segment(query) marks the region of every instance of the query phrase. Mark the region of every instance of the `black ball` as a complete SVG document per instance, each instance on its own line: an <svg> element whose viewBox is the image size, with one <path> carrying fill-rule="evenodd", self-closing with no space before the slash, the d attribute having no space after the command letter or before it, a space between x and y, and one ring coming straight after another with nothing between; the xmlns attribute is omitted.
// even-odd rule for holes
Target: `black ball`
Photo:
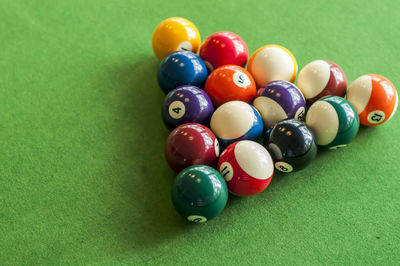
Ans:
<svg viewBox="0 0 400 266"><path fill-rule="evenodd" d="M302 122L296 119L288 119L279 122L273 127L264 143L274 161L275 168L280 171L286 173L303 169L315 158L317 151L314 135L310 129Z"/></svg>

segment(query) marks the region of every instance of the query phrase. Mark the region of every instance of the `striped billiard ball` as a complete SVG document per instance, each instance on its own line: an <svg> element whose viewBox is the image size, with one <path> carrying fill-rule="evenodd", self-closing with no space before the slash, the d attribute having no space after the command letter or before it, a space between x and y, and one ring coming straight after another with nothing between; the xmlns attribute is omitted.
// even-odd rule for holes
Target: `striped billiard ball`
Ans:
<svg viewBox="0 0 400 266"><path fill-rule="evenodd" d="M284 47L277 45L265 45L254 52L250 58L247 66L248 70L253 76L258 86L261 87L272 81L277 80L283 80L293 82L296 78L298 67L296 59L290 51Z"/></svg>
<svg viewBox="0 0 400 266"><path fill-rule="evenodd" d="M217 168L226 181L229 191L233 194L239 196L249 196L257 194L263 191L270 183L273 175L274 169L272 158L268 152L263 146L256 142L247 140L243 140L234 143L228 146L221 155L221 156L218 162L218 168Z"/></svg>
<svg viewBox="0 0 400 266"><path fill-rule="evenodd" d="M348 101L341 97L337 96L326 96L313 103L306 114L306 125L311 129L315 136L317 144L323 147L332 149L346 146L349 143L353 140L357 133L359 128L359 119L356 111L352 105Z"/></svg>
<svg viewBox="0 0 400 266"><path fill-rule="evenodd" d="M384 123L390 119L396 112L398 104L398 96L395 86L386 78L376 74L367 74L358 78L351 84L347 90L346 98L355 108L359 116L360 122L362 125L369 126L376 126Z"/></svg>
<svg viewBox="0 0 400 266"><path fill-rule="evenodd" d="M332 62L325 60L316 60L306 65L299 73L297 80L297 86L302 92L308 104L310 105L319 99L325 96L332 95L343 97L345 96L347 85L347 80L346 76L344 72L339 66Z"/></svg>
<svg viewBox="0 0 400 266"><path fill-rule="evenodd" d="M257 95L253 102L254 107L258 110L263 120L265 128L269 128L275 123L288 118L294 118L302 120L305 115L306 102L300 90L293 84L287 81L272 81L260 89L257 93Z"/></svg>
<svg viewBox="0 0 400 266"><path fill-rule="evenodd" d="M218 139L222 150L234 142L241 140L257 140L261 137L263 130L263 123L260 115L254 107L247 103L240 101L230 101L217 108L211 118L210 125L211 129Z"/></svg>

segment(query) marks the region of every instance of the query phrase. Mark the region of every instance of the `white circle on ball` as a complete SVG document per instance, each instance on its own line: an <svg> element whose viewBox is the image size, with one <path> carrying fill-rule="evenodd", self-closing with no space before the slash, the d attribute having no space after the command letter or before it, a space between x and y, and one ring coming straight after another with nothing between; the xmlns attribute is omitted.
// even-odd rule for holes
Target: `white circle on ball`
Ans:
<svg viewBox="0 0 400 266"><path fill-rule="evenodd" d="M280 171L286 173L292 172L293 171L293 167L288 163L284 162L276 162L275 164L275 168Z"/></svg>
<svg viewBox="0 0 400 266"><path fill-rule="evenodd" d="M370 112L367 117L367 120L372 124L378 124L385 120L385 113L383 111L379 110L375 110L375 111Z"/></svg>
<svg viewBox="0 0 400 266"><path fill-rule="evenodd" d="M242 136L250 130L256 118L255 114L253 110L250 105L244 102L240 101L230 101L218 107L214 113L211 118L210 125L211 129L217 137L222 139L229 140L238 138Z"/></svg>
<svg viewBox="0 0 400 266"><path fill-rule="evenodd" d="M244 73L240 71L236 71L233 75L233 81L238 87L245 88L249 86L250 86L251 82L247 75Z"/></svg>
<svg viewBox="0 0 400 266"><path fill-rule="evenodd" d="M214 143L214 147L216 155L216 157L219 157L220 149L219 143L217 139L215 139Z"/></svg>
<svg viewBox="0 0 400 266"><path fill-rule="evenodd" d="M171 117L174 119L180 119L185 113L185 105L180 101L173 101L169 106L168 110L169 112L170 117Z"/></svg>
<svg viewBox="0 0 400 266"><path fill-rule="evenodd" d="M372 81L370 76L368 75L363 75L355 80L348 88L346 94L346 98L354 107L357 113L358 114L362 113L367 105L370 99L372 91Z"/></svg>
<svg viewBox="0 0 400 266"><path fill-rule="evenodd" d="M237 143L234 150L235 157L237 162L243 171L244 171L252 177L258 179L263 180L267 179L271 177L273 173L273 162L271 157L267 150L263 146L256 142L248 140L244 140Z"/></svg>
<svg viewBox="0 0 400 266"><path fill-rule="evenodd" d="M318 60L311 62L304 67L299 73L297 80L297 85L307 100L316 96L323 91L328 83L330 78L330 65L326 61L322 60Z"/></svg>
<svg viewBox="0 0 400 266"><path fill-rule="evenodd" d="M191 43L187 41L183 41L185 42L181 42L178 46L177 51L192 51L193 48Z"/></svg>
<svg viewBox="0 0 400 266"><path fill-rule="evenodd" d="M207 221L207 218L203 216L195 215L190 215L192 216L188 216L187 219L188 220L191 222L198 223L203 223Z"/></svg>
<svg viewBox="0 0 400 266"><path fill-rule="evenodd" d="M233 173L234 173L232 165L228 162L223 162L220 166L219 171L222 176L227 182L231 180L233 177Z"/></svg>
<svg viewBox="0 0 400 266"><path fill-rule="evenodd" d="M303 107L298 108L298 109L295 114L294 118L298 120L303 120L305 116L305 107L301 106Z"/></svg>
<svg viewBox="0 0 400 266"><path fill-rule="evenodd" d="M315 135L316 139L316 143L319 145L327 145L332 142L335 138L338 132L339 128L339 119L337 113L335 109L332 105L325 101L320 100L312 104L306 115L306 124L312 131Z"/></svg>

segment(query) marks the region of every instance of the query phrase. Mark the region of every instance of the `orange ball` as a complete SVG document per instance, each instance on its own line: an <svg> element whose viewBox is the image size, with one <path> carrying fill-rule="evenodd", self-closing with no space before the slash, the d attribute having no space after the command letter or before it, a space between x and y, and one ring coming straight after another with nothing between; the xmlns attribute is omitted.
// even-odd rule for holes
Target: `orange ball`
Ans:
<svg viewBox="0 0 400 266"><path fill-rule="evenodd" d="M390 119L395 114L398 103L398 96L395 86L386 78L376 74L367 74L358 78L351 84L347 90L346 98L355 108L359 116L360 123L366 126L376 126L384 123Z"/></svg>
<svg viewBox="0 0 400 266"><path fill-rule="evenodd" d="M205 91L210 97L213 103L215 108L229 101L237 100L246 102L250 103L256 94L256 84L251 74L246 70L242 67L235 65L224 65L214 70L209 76L206 82L205 87Z"/></svg>

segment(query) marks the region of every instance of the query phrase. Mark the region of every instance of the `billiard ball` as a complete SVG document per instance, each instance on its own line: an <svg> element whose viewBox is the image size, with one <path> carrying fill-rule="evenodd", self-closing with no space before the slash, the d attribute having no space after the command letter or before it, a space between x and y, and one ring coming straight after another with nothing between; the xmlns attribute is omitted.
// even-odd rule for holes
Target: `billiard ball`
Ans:
<svg viewBox="0 0 400 266"><path fill-rule="evenodd" d="M359 116L360 122L362 125L369 126L376 126L384 123L390 119L396 112L398 103L398 95L396 89L388 79L382 76L375 74L367 74L358 78L351 84L347 90L346 98L355 108Z"/></svg>
<svg viewBox="0 0 400 266"><path fill-rule="evenodd" d="M243 67L246 65L248 58L248 49L246 44L241 38L241 37L234 33L226 31L221 31L213 34L208 37L204 41L201 45L199 55L204 61L210 71L212 71L220 66L229 64L238 65Z"/></svg>
<svg viewBox="0 0 400 266"><path fill-rule="evenodd" d="M325 96L332 95L343 97L345 96L347 85L347 79L345 74L339 66L332 62L325 60L317 60L311 62L304 67L299 73L297 80L297 86L302 92L308 104L310 105L319 99Z"/></svg>
<svg viewBox="0 0 400 266"><path fill-rule="evenodd" d="M224 103L229 101L238 100L250 103L256 93L256 85L254 80L250 73L242 67L234 65L225 65L216 69L211 73L207 79L205 86L205 90L208 94L213 102L215 107L218 107Z"/></svg>
<svg viewBox="0 0 400 266"><path fill-rule="evenodd" d="M217 168L225 180L229 191L233 194L239 196L247 196L254 195L263 191L270 183L273 175L274 169L272 158L268 152L263 146L256 142L248 140L243 140L234 143L228 146L221 155L221 156L218 162L218 168Z"/></svg>
<svg viewBox="0 0 400 266"><path fill-rule="evenodd" d="M207 69L202 60L195 54L191 52L185 51L180 52L175 52L169 55L162 60L159 67L157 76L159 85L162 90L166 93L168 93L173 89L179 86L184 85L193 85L199 87L203 86L207 78L208 74Z"/></svg>
<svg viewBox="0 0 400 266"><path fill-rule="evenodd" d="M178 87L167 94L162 105L162 118L164 123L169 130L172 130L178 126L185 123L194 123L207 124L214 111L214 107L210 98L205 91L197 87L185 85Z"/></svg>
<svg viewBox="0 0 400 266"><path fill-rule="evenodd" d="M266 45L256 50L251 56L247 67L249 72L252 74L258 86L261 87L272 81L277 80L283 80L292 82L296 79L297 71L298 67L296 59L290 51L284 47L277 45Z"/></svg>
<svg viewBox="0 0 400 266"><path fill-rule="evenodd" d="M216 165L219 155L219 144L214 134L206 126L195 123L186 123L188 124L183 124L174 129L169 135L165 144L165 154L166 160L170 167L177 173L189 166L193 165L202 164L212 166Z"/></svg>
<svg viewBox="0 0 400 266"><path fill-rule="evenodd" d="M314 136L310 129L306 126L304 122L292 118L278 122L272 129L265 144L266 147L273 159L275 167L278 170L286 173L303 169L310 164L315 157L317 152L317 147L314 138Z"/></svg>
<svg viewBox="0 0 400 266"><path fill-rule="evenodd" d="M337 96L325 96L312 104L309 109L306 115L306 125L311 129L315 136L317 144L323 147L333 149L346 146L357 134L359 127L359 119L357 113L352 105L348 101L341 97Z"/></svg>
<svg viewBox="0 0 400 266"><path fill-rule="evenodd" d="M280 121L289 118L294 118L302 120L305 114L305 109L306 105L305 100L300 90L293 84L287 81L272 81L263 87L258 91L257 96L253 101L253 105L260 113L264 123L264 127L267 128Z"/></svg>
<svg viewBox="0 0 400 266"><path fill-rule="evenodd" d="M173 17L165 20L160 23L156 28L153 33L152 40L152 47L155 55L161 60L168 55L174 52L179 51L190 51L194 53L198 51L201 41L199 32L195 25L187 19L178 17Z"/></svg>
<svg viewBox="0 0 400 266"><path fill-rule="evenodd" d="M226 184L224 180L221 176L218 171L211 167L204 165L195 165L186 168L178 174L174 180L171 191L171 196L172 202L178 213L187 219L188 221L196 223L203 223L217 216L226 206L228 198L228 192Z"/></svg>
<svg viewBox="0 0 400 266"><path fill-rule="evenodd" d="M241 101L230 101L218 107L215 111L211 118L210 125L211 129L218 139L222 150L230 144L240 140L257 140L261 137L263 129L263 125L261 117L257 110L249 104Z"/></svg>

